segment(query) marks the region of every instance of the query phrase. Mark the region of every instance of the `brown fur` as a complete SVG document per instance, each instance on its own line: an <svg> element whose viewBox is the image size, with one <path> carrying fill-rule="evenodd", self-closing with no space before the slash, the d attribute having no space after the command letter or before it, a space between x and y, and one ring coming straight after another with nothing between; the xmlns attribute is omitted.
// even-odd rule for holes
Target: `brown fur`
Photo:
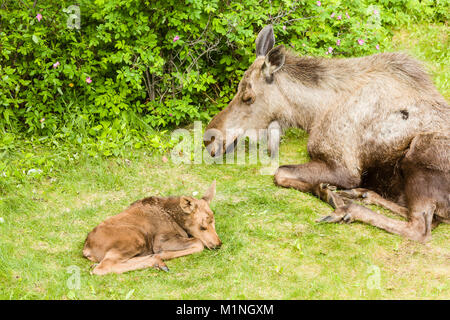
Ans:
<svg viewBox="0 0 450 320"><path fill-rule="evenodd" d="M405 54L397 53L385 53L362 58L340 59L331 59L312 57L300 57L290 52L286 52L285 64L283 65L282 70L305 85L328 86L341 87L342 81L346 81L349 75L356 77L364 76L365 78L368 74L377 75L390 74L406 84L412 86L417 86L417 90L426 92L435 89L428 75L419 63Z"/></svg>
<svg viewBox="0 0 450 320"><path fill-rule="evenodd" d="M109 218L93 229L88 235L84 245L83 254L87 259L100 263L93 269L93 274L102 275L113 272L118 273L151 267L162 269L168 271L167 267L163 261L201 251L205 246L212 249L220 246L221 242L215 230L215 223L213 213L209 207L209 203L215 194L215 181L201 200L190 197L149 197L135 202L118 215Z"/></svg>
<svg viewBox="0 0 450 320"><path fill-rule="evenodd" d="M324 72L326 69L322 59L310 57L299 57L292 54L287 54L285 63L282 70L284 71L292 77L302 82L303 84L311 86L318 86L322 80Z"/></svg>
<svg viewBox="0 0 450 320"><path fill-rule="evenodd" d="M236 95L227 107L214 117L206 129L216 129L226 138L226 130L267 128L277 124L280 130L290 127L302 128L309 133L308 150L311 159L310 163L278 167L274 180L277 185L314 193L338 209L347 204L345 198L358 198L364 195L366 203L370 200L388 207L414 221L417 202L422 204L421 211L436 217L435 221L446 221L450 206L443 199L448 199L449 180L447 171L450 161L449 154L443 151L450 136L450 107L434 86L428 75L419 63L407 55L399 53L383 53L362 58L332 59L308 57L299 57L286 51L283 46L272 48L269 44L274 43L273 31L267 26L259 33L257 41L257 58L244 75ZM222 152L235 141L212 140L204 141L212 155ZM403 224L400 228L388 230L415 239L426 239L412 234ZM356 189L337 193L330 185L346 189ZM326 216L325 221L341 221ZM416 181L422 181L414 189ZM376 224L371 218L369 223Z"/></svg>

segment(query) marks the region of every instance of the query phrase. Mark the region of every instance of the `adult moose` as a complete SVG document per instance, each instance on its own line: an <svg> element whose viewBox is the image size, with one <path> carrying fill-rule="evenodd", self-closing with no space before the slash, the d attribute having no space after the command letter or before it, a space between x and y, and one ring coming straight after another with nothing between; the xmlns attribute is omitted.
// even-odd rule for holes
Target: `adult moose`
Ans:
<svg viewBox="0 0 450 320"><path fill-rule="evenodd" d="M310 57L300 57L286 51L282 44L274 48L275 39L272 26L268 25L260 32L256 41L256 59L245 73L239 85L238 92L228 106L213 118L207 128L220 132L223 139L210 139L205 135L205 144L212 155L220 154L236 141L239 136L227 135L226 131L255 129L299 127L309 132L308 150L311 161L305 164L280 166L275 174L274 179L277 185L315 194L335 208L334 213L321 219L326 222L344 222L361 221L417 241L427 241L430 237L432 228L441 222L450 223L450 108L418 63L406 55L398 53L385 53L359 58L326 59ZM359 198L365 202L380 205L404 217L407 221L392 219L350 201Z"/></svg>

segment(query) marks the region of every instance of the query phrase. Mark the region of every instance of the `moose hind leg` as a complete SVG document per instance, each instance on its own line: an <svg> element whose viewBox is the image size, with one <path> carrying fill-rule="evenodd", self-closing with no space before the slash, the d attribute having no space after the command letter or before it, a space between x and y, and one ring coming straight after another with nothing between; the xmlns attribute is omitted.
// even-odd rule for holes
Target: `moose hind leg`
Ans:
<svg viewBox="0 0 450 320"><path fill-rule="evenodd" d="M148 268L151 267L163 270L168 272L168 269L164 262L158 256L154 255L141 256L130 258L125 258L113 250L110 250L105 256L103 260L96 266L92 272L92 274L99 275L104 275L110 273L116 273L118 274L130 271Z"/></svg>
<svg viewBox="0 0 450 320"><path fill-rule="evenodd" d="M274 176L275 185L287 188L293 188L303 192L312 192L312 183L302 180L298 168L300 166L294 165L285 165L279 167L276 172Z"/></svg>
<svg viewBox="0 0 450 320"><path fill-rule="evenodd" d="M123 262L116 265L113 272L118 273L148 268L153 268L162 270L168 272L169 270L166 265L158 255L153 254L145 256L135 257Z"/></svg>
<svg viewBox="0 0 450 320"><path fill-rule="evenodd" d="M352 199L357 199L357 200L361 199L364 204L372 205L376 205L384 208L392 212L405 218L409 217L408 216L408 209L392 201L387 200L377 193L373 191L367 189L361 188L354 188L356 189L345 190L341 190L336 193L345 198Z"/></svg>
<svg viewBox="0 0 450 320"><path fill-rule="evenodd" d="M363 222L385 230L391 233L397 234L416 241L425 242L429 240L431 236L432 223L435 207L435 205L431 203L426 203L421 206L414 209L410 210L409 221L402 221L390 218L379 213L373 211L363 206L353 203L346 205L348 206L337 208L333 214L319 220L323 222L344 222L349 223L355 221Z"/></svg>

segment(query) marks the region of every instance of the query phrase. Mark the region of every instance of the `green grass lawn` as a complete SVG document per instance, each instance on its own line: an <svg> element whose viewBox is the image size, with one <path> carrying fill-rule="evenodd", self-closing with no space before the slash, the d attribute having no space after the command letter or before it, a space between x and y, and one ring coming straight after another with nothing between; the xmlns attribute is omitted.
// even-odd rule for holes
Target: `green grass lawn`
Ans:
<svg viewBox="0 0 450 320"><path fill-rule="evenodd" d="M163 162L161 156L150 156L141 151L132 159L98 159L83 157L67 164L57 165L50 177L18 183L6 180L0 182L0 298L5 299L297 299L359 299L450 298L450 225L442 225L433 231L431 241L424 245L412 242L370 226L357 223L349 225L315 223L316 219L331 212L332 208L311 195L288 189L276 188L270 175L260 175L259 165L175 165L170 162ZM105 218L118 213L135 200L151 195L191 195L196 191L201 196L213 179L217 179L217 194L211 205L216 217L216 229L224 244L220 250L204 252L166 262L171 271L166 273L150 269L100 277L89 274L91 262L82 257L81 252L86 234ZM420 59L426 60L439 89L448 98L449 65L447 31L446 26L427 26L399 32L394 37L393 48L406 50ZM307 134L293 129L284 137L281 149L281 164L296 164L308 161L306 149ZM80 270L80 285L79 289L72 287L74 276L73 270ZM435 53L435 47L446 52ZM417 38L416 44L408 40Z"/></svg>

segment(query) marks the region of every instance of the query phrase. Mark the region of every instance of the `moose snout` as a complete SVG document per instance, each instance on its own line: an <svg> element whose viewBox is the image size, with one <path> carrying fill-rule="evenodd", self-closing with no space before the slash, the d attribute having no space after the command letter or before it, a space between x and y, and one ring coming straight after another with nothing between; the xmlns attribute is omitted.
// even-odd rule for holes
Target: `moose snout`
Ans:
<svg viewBox="0 0 450 320"><path fill-rule="evenodd" d="M224 149L225 149L224 142L217 140L213 137L212 136L211 140L204 140L204 145L205 143L206 148L211 156L214 157L223 153Z"/></svg>
<svg viewBox="0 0 450 320"><path fill-rule="evenodd" d="M208 247L208 248L212 250L216 250L220 248L222 246L222 242L220 239L218 242L209 244Z"/></svg>
<svg viewBox="0 0 450 320"><path fill-rule="evenodd" d="M235 136L231 136L231 138L227 140L223 139L215 139L215 137L214 136L209 139L210 138L204 138L204 143L206 147L207 150L212 157L216 157L220 156L224 153L232 153L236 147L236 146L238 142L239 135L233 135Z"/></svg>
<svg viewBox="0 0 450 320"><path fill-rule="evenodd" d="M220 239L218 243L214 248L214 249L218 249L222 246L222 242Z"/></svg>
<svg viewBox="0 0 450 320"><path fill-rule="evenodd" d="M222 243L222 242L216 233L215 235L211 235L208 237L204 238L202 242L203 242L206 247L211 250L219 249L221 247Z"/></svg>

